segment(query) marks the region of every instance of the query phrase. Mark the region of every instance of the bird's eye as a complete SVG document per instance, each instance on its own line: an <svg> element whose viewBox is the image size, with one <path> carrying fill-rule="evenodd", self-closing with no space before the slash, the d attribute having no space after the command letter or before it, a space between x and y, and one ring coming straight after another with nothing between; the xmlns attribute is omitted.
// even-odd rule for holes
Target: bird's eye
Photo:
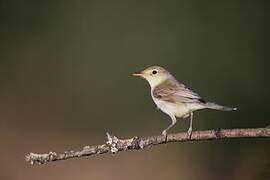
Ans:
<svg viewBox="0 0 270 180"><path fill-rule="evenodd" d="M158 71L154 70L153 69L152 74L157 74L157 72Z"/></svg>

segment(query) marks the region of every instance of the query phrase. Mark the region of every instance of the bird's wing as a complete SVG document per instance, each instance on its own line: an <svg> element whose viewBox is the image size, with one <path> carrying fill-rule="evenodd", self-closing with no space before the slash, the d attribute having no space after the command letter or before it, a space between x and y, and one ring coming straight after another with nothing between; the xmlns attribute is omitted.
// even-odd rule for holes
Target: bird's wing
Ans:
<svg viewBox="0 0 270 180"><path fill-rule="evenodd" d="M164 82L157 86L153 89L153 96L158 99L174 103L196 103L200 102L201 103L205 103L205 102L199 95L188 88L183 84L178 82L174 79L170 79L165 81Z"/></svg>

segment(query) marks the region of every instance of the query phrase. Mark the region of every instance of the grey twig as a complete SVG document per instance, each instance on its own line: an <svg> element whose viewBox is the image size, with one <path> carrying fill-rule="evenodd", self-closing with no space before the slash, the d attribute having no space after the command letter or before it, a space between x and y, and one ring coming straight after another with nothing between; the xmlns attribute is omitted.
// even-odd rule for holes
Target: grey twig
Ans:
<svg viewBox="0 0 270 180"><path fill-rule="evenodd" d="M233 129L215 130L197 131L193 132L191 138L185 133L169 134L166 139L163 135L141 138L135 137L128 139L118 139L117 137L107 133L107 141L105 144L93 146L84 146L81 150L75 151L68 151L60 153L54 152L50 152L45 154L29 153L26 157L26 161L32 164L44 164L49 162L68 159L101 154L108 153L116 153L122 151L133 150L137 150L142 149L156 145L174 142L189 142L193 141L214 140L232 138L255 138L270 137L270 128L251 128L247 129Z"/></svg>

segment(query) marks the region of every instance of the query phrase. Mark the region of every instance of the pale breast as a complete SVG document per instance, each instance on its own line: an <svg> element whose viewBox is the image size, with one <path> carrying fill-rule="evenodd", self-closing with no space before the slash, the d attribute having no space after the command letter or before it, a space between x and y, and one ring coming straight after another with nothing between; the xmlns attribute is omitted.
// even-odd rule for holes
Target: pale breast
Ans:
<svg viewBox="0 0 270 180"><path fill-rule="evenodd" d="M152 96L153 100L157 106L160 110L167 114L172 114L176 116L176 117L180 117L180 118L185 116L186 115L190 112L190 109L185 105L187 104L181 103L173 103L166 101L161 100L156 98Z"/></svg>

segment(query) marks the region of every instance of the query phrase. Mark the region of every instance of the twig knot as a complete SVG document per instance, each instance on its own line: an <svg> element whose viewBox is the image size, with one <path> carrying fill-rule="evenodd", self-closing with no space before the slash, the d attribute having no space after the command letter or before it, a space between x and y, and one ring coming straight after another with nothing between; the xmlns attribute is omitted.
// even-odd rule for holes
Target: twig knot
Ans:
<svg viewBox="0 0 270 180"><path fill-rule="evenodd" d="M107 131L106 136L107 134L107 140L106 144L109 146L111 154L112 153L117 153L119 149L118 148L118 144L119 140L116 136L112 135L110 135Z"/></svg>

